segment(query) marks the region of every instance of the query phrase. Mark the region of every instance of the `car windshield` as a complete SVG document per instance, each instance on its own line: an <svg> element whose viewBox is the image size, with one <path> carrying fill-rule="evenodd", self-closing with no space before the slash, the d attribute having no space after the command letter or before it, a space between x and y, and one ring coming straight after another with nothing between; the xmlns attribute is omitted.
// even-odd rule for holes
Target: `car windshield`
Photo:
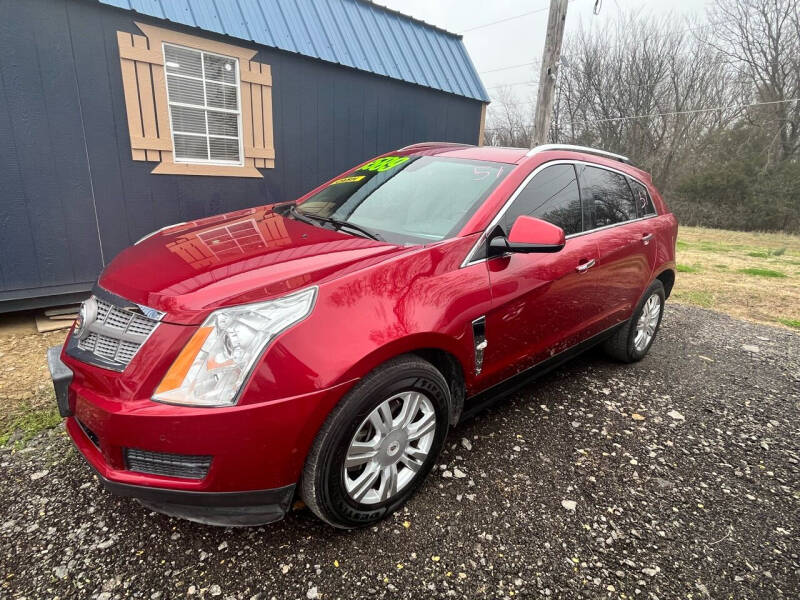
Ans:
<svg viewBox="0 0 800 600"><path fill-rule="evenodd" d="M457 233L489 194L510 171L513 165L492 162L427 156L387 156L369 162L347 176L335 180L298 206L297 211L313 219L317 216L339 225L346 231L354 231L358 228L380 239L395 243L423 243L442 240Z"/></svg>

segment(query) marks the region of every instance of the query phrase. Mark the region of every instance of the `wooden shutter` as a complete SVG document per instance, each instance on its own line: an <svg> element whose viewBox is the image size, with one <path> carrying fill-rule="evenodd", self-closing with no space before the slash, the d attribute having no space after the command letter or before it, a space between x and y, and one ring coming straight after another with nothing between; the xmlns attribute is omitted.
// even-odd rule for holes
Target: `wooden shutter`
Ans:
<svg viewBox="0 0 800 600"><path fill-rule="evenodd" d="M123 85L133 160L159 162L151 173L251 177L262 177L259 168L274 168L274 159L271 70L269 65L251 61L258 51L144 24L136 23L144 35L117 32ZM244 157L243 166L237 166L174 162L162 47L165 42L238 58L240 76L241 132Z"/></svg>

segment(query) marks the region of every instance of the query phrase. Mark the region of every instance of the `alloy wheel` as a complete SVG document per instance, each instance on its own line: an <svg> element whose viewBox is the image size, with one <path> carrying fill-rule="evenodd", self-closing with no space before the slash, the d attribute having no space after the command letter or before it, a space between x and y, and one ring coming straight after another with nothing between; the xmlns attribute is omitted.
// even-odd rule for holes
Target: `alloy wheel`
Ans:
<svg viewBox="0 0 800 600"><path fill-rule="evenodd" d="M634 347L636 351L641 352L646 349L654 336L658 325L661 311L661 297L657 294L652 294L643 305L641 313L636 325L636 330L634 340Z"/></svg>
<svg viewBox="0 0 800 600"><path fill-rule="evenodd" d="M360 425L348 448L343 469L345 489L352 500L362 504L376 504L387 501L410 484L416 474L422 467L430 452L436 432L436 414L433 403L425 394L415 391L404 391L385 400L372 411Z"/></svg>

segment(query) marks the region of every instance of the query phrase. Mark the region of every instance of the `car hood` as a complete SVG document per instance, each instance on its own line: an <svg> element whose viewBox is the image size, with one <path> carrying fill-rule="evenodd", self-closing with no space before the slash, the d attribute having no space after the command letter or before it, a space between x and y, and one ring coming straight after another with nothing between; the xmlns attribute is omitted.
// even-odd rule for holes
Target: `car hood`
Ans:
<svg viewBox="0 0 800 600"><path fill-rule="evenodd" d="M342 233L281 216L268 207L257 207L169 227L124 250L105 268L98 282L100 287L133 302L165 313L163 321L186 324L201 322L211 309L257 301L284 295L294 290L314 285L384 260L399 253L407 252L408 248Z"/></svg>

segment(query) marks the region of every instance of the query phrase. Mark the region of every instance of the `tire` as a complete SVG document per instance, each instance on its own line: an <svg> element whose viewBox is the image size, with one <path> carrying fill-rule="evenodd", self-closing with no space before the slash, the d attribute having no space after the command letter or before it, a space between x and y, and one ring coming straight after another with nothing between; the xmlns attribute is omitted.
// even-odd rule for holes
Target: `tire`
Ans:
<svg viewBox="0 0 800 600"><path fill-rule="evenodd" d="M636 307L630 320L617 330L609 339L604 342L603 349L610 357L626 363L638 362L647 354L657 334L662 319L665 300L665 292L661 280L655 280L646 290ZM652 333L643 345L637 345L637 325L646 309L649 300L655 296L657 298L659 310L652 329Z"/></svg>
<svg viewBox="0 0 800 600"><path fill-rule="evenodd" d="M404 355L391 360L377 368L359 382L333 409L318 433L307 458L299 486L301 498L318 517L334 527L348 529L371 525L392 513L410 498L432 468L441 450L448 431L450 394L448 385L441 373L428 362L413 355ZM356 465L345 468L345 458L351 463L362 460L376 448L374 457ZM358 482L369 482L378 468L380 477L364 491L366 485ZM379 407L391 409L390 419ZM379 432L376 421L387 434ZM435 424L430 423L431 415L435 415ZM362 444L356 450L351 444Z"/></svg>

